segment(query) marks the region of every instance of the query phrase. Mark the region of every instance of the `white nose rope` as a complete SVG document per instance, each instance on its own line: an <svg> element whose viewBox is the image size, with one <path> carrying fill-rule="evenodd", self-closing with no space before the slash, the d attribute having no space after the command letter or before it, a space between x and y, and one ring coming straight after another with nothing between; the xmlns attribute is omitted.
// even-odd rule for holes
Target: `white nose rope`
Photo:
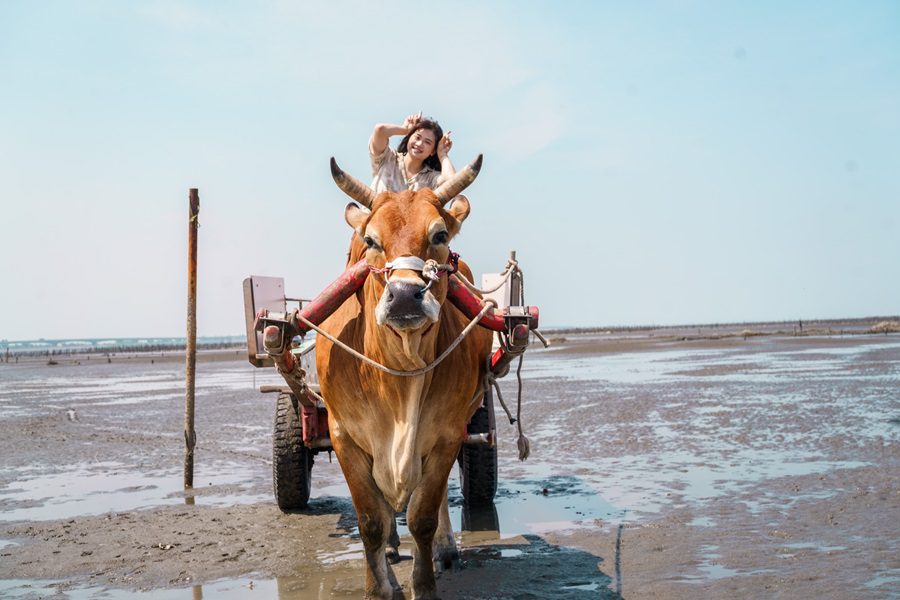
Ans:
<svg viewBox="0 0 900 600"><path fill-rule="evenodd" d="M457 267L452 264L441 264L433 259L424 260L419 257L407 255L398 257L386 263L384 268L371 268L372 272L385 273L395 270L409 270L421 272L423 279L427 280L427 284L419 291L423 294L428 291L435 281L439 280L441 272L455 273Z"/></svg>

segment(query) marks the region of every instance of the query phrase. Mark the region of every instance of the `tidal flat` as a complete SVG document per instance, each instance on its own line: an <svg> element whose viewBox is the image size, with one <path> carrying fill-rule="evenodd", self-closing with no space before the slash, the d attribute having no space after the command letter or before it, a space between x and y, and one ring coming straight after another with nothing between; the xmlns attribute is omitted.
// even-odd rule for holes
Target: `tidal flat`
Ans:
<svg viewBox="0 0 900 600"><path fill-rule="evenodd" d="M495 507L474 512L463 508L455 469L450 478L451 515L461 551L460 565L440 573L437 586L443 598L900 598L900 334L729 334L637 330L554 335L552 348L529 350L524 361L522 419L533 450L526 463L517 460L516 433L497 404L500 484ZM282 514L272 498L271 445L275 396L258 392L259 385L281 382L273 370L250 367L239 350L203 353L198 362L195 488L182 490L184 375L183 358L148 353L107 358L68 356L49 366L45 358L0 366L0 598L276 598L280 600L363 596L363 564L354 511L336 459L319 453L313 468L313 491L308 510ZM401 521L402 557L393 570L408 596L412 548ZM515 370L502 381L503 396L515 412Z"/></svg>

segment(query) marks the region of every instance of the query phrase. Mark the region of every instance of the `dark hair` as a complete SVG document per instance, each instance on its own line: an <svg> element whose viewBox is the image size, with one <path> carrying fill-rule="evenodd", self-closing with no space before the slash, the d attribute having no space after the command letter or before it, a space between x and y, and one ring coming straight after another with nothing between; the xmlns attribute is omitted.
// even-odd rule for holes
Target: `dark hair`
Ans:
<svg viewBox="0 0 900 600"><path fill-rule="evenodd" d="M426 129L432 131L436 137L435 142L435 152L424 161L424 165L429 167L437 171L441 171L440 161L437 156L437 147L443 135L443 131L438 122L427 117L420 120L412 131L401 140L397 148L397 153L406 153L409 139L417 130Z"/></svg>

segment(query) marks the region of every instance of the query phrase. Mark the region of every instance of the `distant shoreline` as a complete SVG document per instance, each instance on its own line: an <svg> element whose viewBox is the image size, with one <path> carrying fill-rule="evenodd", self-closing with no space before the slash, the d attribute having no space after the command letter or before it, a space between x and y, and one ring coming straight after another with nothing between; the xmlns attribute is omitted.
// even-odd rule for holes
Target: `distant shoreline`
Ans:
<svg viewBox="0 0 900 600"><path fill-rule="evenodd" d="M547 334L590 334L610 333L614 334L652 332L675 332L700 330L706 332L724 331L738 329L757 332L764 334L816 335L841 334L884 333L871 330L885 324L900 324L900 316L874 316L870 317L831 319L804 319L777 321L712 323L690 324L593 327L555 327L540 330Z"/></svg>
<svg viewBox="0 0 900 600"><path fill-rule="evenodd" d="M646 336L656 338L662 337L680 340L711 339L773 335L807 336L824 335L850 335L900 333L900 316L875 316L858 318L691 324L679 325L592 326L580 327L551 327L541 330L545 337L554 338L565 335L608 335L616 337ZM0 364L13 361L16 357L33 359L41 357L68 356L99 356L109 358L119 354L159 354L161 358L184 352L186 348L185 338L120 338L100 340L99 339L76 339L38 340L0 342ZM199 352L220 351L246 351L246 340L244 336L208 336L197 338L197 348Z"/></svg>

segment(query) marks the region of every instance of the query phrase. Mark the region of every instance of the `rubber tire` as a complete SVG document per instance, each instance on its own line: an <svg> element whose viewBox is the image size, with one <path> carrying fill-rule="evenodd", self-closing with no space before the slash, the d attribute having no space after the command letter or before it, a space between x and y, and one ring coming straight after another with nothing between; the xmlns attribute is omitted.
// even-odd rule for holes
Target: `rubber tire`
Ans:
<svg viewBox="0 0 900 600"><path fill-rule="evenodd" d="M497 446L465 445L461 447L458 457L460 476L460 486L465 505L473 507L487 506L493 504L497 489L498 479ZM471 420L468 429L469 433L485 433L489 431L489 417L487 408L483 406L476 411Z"/></svg>
<svg viewBox="0 0 900 600"><path fill-rule="evenodd" d="M273 480L274 494L279 508L284 511L307 508L311 489L311 471L313 464L313 452L303 444L303 434L299 408L293 394L280 393L277 400L273 436Z"/></svg>

